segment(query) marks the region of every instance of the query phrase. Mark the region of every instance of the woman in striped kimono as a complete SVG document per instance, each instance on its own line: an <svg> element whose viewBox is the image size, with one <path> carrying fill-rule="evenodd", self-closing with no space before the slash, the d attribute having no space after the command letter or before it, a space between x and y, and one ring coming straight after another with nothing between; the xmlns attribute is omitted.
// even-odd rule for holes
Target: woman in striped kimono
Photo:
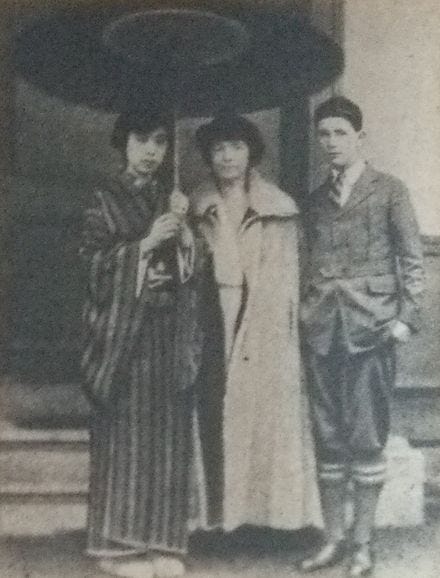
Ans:
<svg viewBox="0 0 440 578"><path fill-rule="evenodd" d="M172 126L167 116L130 113L118 118L113 135L113 144L122 154L126 167L121 175L95 192L92 206L86 211L81 253L88 269L88 297L84 312L85 342L82 366L86 388L92 403L91 430L91 473L88 524L88 554L99 558L100 568L110 574L143 578L181 575L185 572L182 558L187 548L189 508L189 473L191 458L191 422L193 387L199 366L201 338L197 316L200 272L199 246L183 216L170 211L169 182ZM175 205L186 199L182 196L173 199Z"/></svg>

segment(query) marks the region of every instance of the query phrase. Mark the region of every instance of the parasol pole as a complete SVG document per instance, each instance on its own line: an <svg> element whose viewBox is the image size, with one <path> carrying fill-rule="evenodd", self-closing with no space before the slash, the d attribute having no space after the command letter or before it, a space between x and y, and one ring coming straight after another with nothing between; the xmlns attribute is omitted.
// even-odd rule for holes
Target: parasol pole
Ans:
<svg viewBox="0 0 440 578"><path fill-rule="evenodd" d="M180 142L179 123L178 125L179 118L178 109L177 105L174 106L173 115L174 141L173 145L174 157L174 164L173 171L174 169L173 191L181 191L181 187L180 168L181 165L180 160Z"/></svg>
<svg viewBox="0 0 440 578"><path fill-rule="evenodd" d="M169 205L170 210L181 219L181 227L180 234L177 245L177 265L180 281L185 284L192 276L194 271L195 249L193 234L186 224L186 218L189 208L189 201L186 195L181 191L180 164L181 157L180 152L179 109L176 98L173 109L173 130L174 134L173 167L173 189L170 196Z"/></svg>
<svg viewBox="0 0 440 578"><path fill-rule="evenodd" d="M181 186L181 176L180 172L181 166L180 140L179 121L179 114L178 97L174 99L173 112L173 189L170 195L170 210L180 216L184 216L188 212L189 204L188 198L183 194Z"/></svg>

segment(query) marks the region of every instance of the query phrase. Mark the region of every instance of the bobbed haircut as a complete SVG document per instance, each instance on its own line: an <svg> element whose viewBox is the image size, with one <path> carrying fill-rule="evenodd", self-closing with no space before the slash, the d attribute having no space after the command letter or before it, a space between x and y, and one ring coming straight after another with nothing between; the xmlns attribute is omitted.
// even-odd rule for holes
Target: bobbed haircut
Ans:
<svg viewBox="0 0 440 578"><path fill-rule="evenodd" d="M265 148L264 142L260 131L257 126L245 118L241 116L230 114L218 115L214 120L207 124L200 126L196 133L196 139L198 147L205 162L210 166L211 164L211 153L213 145L220 142L229 141L242 141L246 143L249 148L249 161L250 167L256 166L261 162Z"/></svg>
<svg viewBox="0 0 440 578"><path fill-rule="evenodd" d="M126 160L126 152L129 135L132 133L140 135L148 135L159 128L163 128L167 131L169 145L164 161L157 171L157 176L164 190L168 193L171 191L173 185L174 165L173 167L174 149L174 138L173 140L174 128L173 115L168 111L161 109L155 109L151 107L145 110L133 109L123 113L116 119L111 137L111 145L120 152L122 158Z"/></svg>
<svg viewBox="0 0 440 578"><path fill-rule="evenodd" d="M172 142L173 128L173 119L172 114L167 111L161 110L140 110L138 109L125 112L119 115L115 122L111 138L111 145L120 152L125 155L128 140L130 133L148 135L159 128L163 128L167 131L169 140L171 146Z"/></svg>
<svg viewBox="0 0 440 578"><path fill-rule="evenodd" d="M350 122L356 132L362 131L363 121L362 113L359 106L348 98L341 96L336 96L327 100L317 107L314 117L315 127L322 119L333 117L340 117Z"/></svg>

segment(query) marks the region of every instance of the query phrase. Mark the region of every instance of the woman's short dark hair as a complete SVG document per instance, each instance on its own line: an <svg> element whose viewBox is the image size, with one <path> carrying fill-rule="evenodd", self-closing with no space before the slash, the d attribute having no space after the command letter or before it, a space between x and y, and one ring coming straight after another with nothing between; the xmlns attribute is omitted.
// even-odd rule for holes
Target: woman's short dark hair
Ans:
<svg viewBox="0 0 440 578"><path fill-rule="evenodd" d="M126 154L127 144L130 133L142 135L147 135L160 128L164 128L168 136L169 144L166 156L163 163L159 168L157 174L162 185L167 192L171 191L173 185L174 165L173 161L174 155L174 125L173 116L169 111L159 110L150 107L148 110L133 109L120 115L115 122L111 139L112 146L118 150L122 157L126 162Z"/></svg>
<svg viewBox="0 0 440 578"><path fill-rule="evenodd" d="M230 141L242 141L246 143L250 150L249 163L252 168L260 163L264 153L265 145L260 131L257 126L245 118L237 115L222 115L217 117L211 122L200 127L196 133L197 144L204 160L209 165L211 165L211 151L214 144L219 142Z"/></svg>
<svg viewBox="0 0 440 578"><path fill-rule="evenodd" d="M122 114L116 119L111 138L111 142L112 146L125 155L128 138L130 133L134 133L147 135L159 128L163 128L167 131L171 145L173 130L173 120L172 116L169 112L161 110L131 110Z"/></svg>

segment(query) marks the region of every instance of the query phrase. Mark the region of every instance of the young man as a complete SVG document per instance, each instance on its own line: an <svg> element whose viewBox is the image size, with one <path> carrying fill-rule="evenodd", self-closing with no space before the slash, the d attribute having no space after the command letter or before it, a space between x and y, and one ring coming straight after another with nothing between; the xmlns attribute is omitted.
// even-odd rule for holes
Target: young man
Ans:
<svg viewBox="0 0 440 578"><path fill-rule="evenodd" d="M351 479L354 489L354 518L349 576L369 575L373 569L371 543L375 512L385 473L383 450L388 437L390 420L390 400L395 374L395 344L407 341L419 325L420 300L423 287L422 248L416 220L407 190L399 180L370 166L362 157L362 113L356 104L343 97L333 97L316 110L315 123L319 142L331 163L328 180L312 194L305 214L308 242L308 270L305 274L305 288L301 309L301 318L305 335L310 382L312 411L316 438L322 503L327 542L314 557L302 561L302 570L308 572L338 563L346 555L344 508L347 484Z"/></svg>

